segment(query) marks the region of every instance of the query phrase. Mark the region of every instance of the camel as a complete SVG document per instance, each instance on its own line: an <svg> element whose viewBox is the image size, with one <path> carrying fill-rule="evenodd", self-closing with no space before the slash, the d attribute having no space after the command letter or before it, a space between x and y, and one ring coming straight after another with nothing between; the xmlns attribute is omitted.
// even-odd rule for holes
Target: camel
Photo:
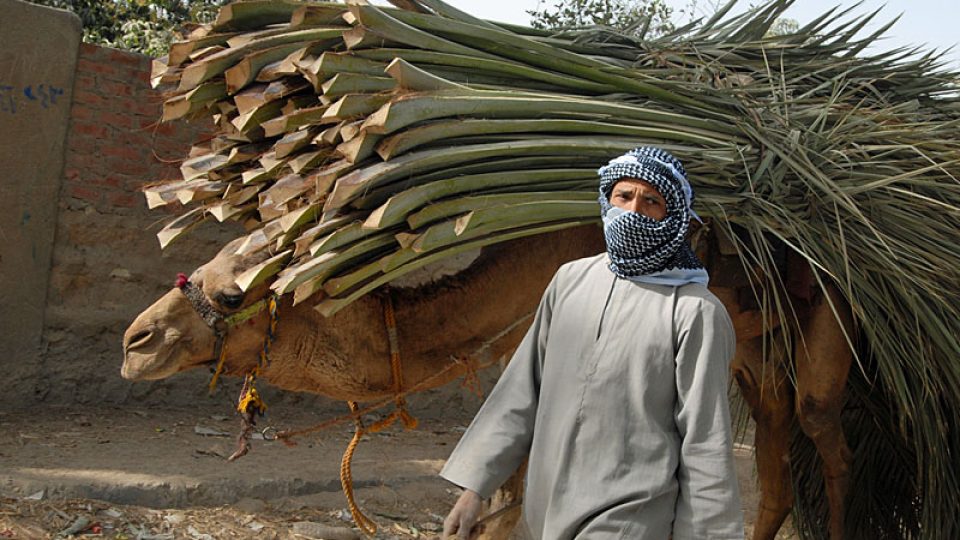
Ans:
<svg viewBox="0 0 960 540"><path fill-rule="evenodd" d="M460 273L420 288L385 287L326 319L309 302L293 306L290 297L280 299L278 323L268 365L260 377L280 389L319 394L340 400L367 402L391 397L396 391L390 360L391 350L383 312L388 301L395 307L403 386L441 385L469 373L471 362L487 362L509 355L521 340L542 293L555 271L565 262L599 253L605 248L599 228L591 225L525 238L485 248L476 261ZM853 325L850 311L839 292L829 287L826 294L812 294L809 264L795 263L800 279L792 279L797 316L788 325L741 301L745 288L732 277L743 270L738 258L721 253L717 241L698 242L698 251L712 275L711 289L727 306L739 339L731 371L756 420L756 452L761 498L753 539L772 540L793 505L788 452L791 425L795 418L821 455L830 511L829 535L834 540L843 537L843 513L851 456L840 425L840 409L852 356L847 338ZM212 362L217 339L180 288L174 288L139 315L124 334L122 377L135 380L159 379ZM212 260L195 270L190 278L213 307L225 314L237 312L269 295L268 283L242 293L233 280L239 273L263 260L263 255L243 257L234 254L240 238L224 247ZM242 376L256 365L269 317L262 311L247 322L228 330L224 343L229 353L223 373ZM506 511L500 521L487 527L485 538L506 538L520 514ZM506 505L520 496L520 472L496 495L494 505ZM796 330L795 346L789 351L768 333ZM795 361L795 387L787 375L788 362ZM463 359L481 350L480 358Z"/></svg>

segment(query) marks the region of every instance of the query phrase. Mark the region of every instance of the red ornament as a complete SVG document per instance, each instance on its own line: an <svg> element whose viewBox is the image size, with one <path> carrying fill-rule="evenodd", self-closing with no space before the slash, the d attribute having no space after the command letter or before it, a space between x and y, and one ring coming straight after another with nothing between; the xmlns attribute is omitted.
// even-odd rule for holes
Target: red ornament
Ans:
<svg viewBox="0 0 960 540"><path fill-rule="evenodd" d="M178 273L177 278L175 284L176 287L181 289L186 286L189 281L188 277L183 273Z"/></svg>

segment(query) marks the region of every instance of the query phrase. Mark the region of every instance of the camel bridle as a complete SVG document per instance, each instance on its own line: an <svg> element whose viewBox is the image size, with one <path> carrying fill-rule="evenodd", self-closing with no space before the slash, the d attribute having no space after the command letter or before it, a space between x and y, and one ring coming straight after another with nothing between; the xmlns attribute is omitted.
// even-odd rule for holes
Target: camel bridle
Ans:
<svg viewBox="0 0 960 540"><path fill-rule="evenodd" d="M277 298L273 296L262 299L235 313L227 315L213 306L201 289L183 274L179 273L175 286L182 292L198 315L202 319L215 335L215 341L213 358L209 362L217 361L216 369L209 386L212 393L222 371L226 356L225 346L228 330L254 317L266 309L269 309L270 319L261 355L260 362L255 370L257 374L266 365L269 348L273 341L277 318ZM241 404L245 396L241 395Z"/></svg>
<svg viewBox="0 0 960 540"><path fill-rule="evenodd" d="M225 341L227 330L227 326L225 322L225 315L214 307L207 299L204 293L191 281L178 278L177 288L183 293L190 303L194 310L212 331L216 337L216 342L214 352L214 359L219 358Z"/></svg>

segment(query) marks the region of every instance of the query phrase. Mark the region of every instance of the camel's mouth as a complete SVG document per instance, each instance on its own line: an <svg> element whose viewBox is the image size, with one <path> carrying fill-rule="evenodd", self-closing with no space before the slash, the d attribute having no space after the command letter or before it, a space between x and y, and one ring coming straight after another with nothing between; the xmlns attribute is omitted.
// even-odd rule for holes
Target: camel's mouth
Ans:
<svg viewBox="0 0 960 540"><path fill-rule="evenodd" d="M150 325L135 331L131 328L124 337L124 360L120 375L127 380L154 380L166 378L178 371L178 365L176 361L182 349L182 335L178 332L169 330L165 331L154 325Z"/></svg>

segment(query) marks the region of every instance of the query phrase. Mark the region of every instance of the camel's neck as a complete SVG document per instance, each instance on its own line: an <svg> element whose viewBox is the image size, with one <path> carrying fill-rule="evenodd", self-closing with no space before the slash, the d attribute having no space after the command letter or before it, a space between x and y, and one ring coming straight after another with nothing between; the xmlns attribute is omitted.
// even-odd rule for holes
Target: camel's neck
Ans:
<svg viewBox="0 0 960 540"><path fill-rule="evenodd" d="M276 341L272 347L271 366L265 374L271 384L289 390L318 393L338 399L367 400L388 396L392 393L394 382L390 366L390 350L385 319L385 295L389 295L396 315L404 388L426 382L431 386L442 384L463 373L460 367L446 371L448 376L437 378L436 374L457 358L463 360L475 353L478 362L494 360L516 347L528 327L543 291L558 268L568 261L598 253L603 250L602 234L596 226L586 226L519 240L489 248L470 268L437 284L414 289L394 289L368 296L329 318L321 316L309 302L296 306L282 303ZM250 358L242 363L255 361L256 340L248 337L241 347ZM502 334L502 339L483 345L491 338Z"/></svg>

